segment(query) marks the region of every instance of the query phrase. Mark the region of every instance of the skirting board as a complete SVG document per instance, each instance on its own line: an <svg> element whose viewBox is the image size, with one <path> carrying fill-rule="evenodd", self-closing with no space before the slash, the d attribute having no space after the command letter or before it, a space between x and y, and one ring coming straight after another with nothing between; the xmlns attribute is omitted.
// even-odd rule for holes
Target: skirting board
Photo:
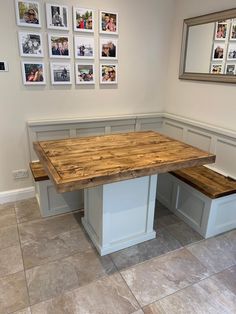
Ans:
<svg viewBox="0 0 236 314"><path fill-rule="evenodd" d="M25 188L12 190L8 191L0 192L0 204L9 203L9 202L13 202L30 198L35 197L35 189L32 185L32 187Z"/></svg>

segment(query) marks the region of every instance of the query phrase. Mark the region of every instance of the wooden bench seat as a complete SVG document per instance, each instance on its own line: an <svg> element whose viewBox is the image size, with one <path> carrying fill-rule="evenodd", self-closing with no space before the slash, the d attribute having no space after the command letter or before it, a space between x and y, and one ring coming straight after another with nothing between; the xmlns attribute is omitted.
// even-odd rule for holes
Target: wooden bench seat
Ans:
<svg viewBox="0 0 236 314"><path fill-rule="evenodd" d="M171 172L171 174L198 190L212 199L218 198L236 193L236 181L234 180L219 174L214 171L207 168L203 166L199 166L197 167L193 167Z"/></svg>
<svg viewBox="0 0 236 314"><path fill-rule="evenodd" d="M39 160L34 162L30 162L30 167L35 184L36 196L39 206L42 217L46 217L65 213L83 209L84 205L83 204L83 191L78 191L63 193L58 193L49 178L42 165Z"/></svg>

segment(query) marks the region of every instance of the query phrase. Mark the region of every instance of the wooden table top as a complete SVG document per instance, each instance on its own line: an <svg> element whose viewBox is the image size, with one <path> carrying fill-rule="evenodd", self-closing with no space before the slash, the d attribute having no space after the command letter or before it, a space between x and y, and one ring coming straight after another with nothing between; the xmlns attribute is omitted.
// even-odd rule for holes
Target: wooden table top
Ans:
<svg viewBox="0 0 236 314"><path fill-rule="evenodd" d="M183 168L196 166L215 162L215 155L203 151L155 132L151 131L143 131L141 132L135 132L88 137L34 142L34 148L47 173L59 192L71 191L124 180L176 170Z"/></svg>

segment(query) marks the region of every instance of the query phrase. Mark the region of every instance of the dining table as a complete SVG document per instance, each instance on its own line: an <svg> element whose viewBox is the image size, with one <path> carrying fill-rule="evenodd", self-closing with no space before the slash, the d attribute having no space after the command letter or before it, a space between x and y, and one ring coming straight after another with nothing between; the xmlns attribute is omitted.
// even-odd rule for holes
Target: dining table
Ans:
<svg viewBox="0 0 236 314"><path fill-rule="evenodd" d="M138 131L133 132L84 137L69 138L65 139L33 142L34 148L46 172L59 193L84 189L84 215L82 223L86 231L100 254L105 255L157 237L153 227L155 209L158 174L185 168L214 163L215 155L197 148L154 131Z"/></svg>

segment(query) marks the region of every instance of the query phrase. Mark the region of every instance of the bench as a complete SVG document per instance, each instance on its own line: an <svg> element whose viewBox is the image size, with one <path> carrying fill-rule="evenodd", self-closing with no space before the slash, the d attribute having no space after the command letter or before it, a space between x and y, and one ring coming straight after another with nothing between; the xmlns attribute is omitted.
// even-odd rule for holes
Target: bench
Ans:
<svg viewBox="0 0 236 314"><path fill-rule="evenodd" d="M158 180L158 198L162 203L204 237L207 238L230 230L236 228L236 181L220 174L203 166L199 166L180 170L168 173L169 174L160 174Z"/></svg>
<svg viewBox="0 0 236 314"><path fill-rule="evenodd" d="M39 160L34 162L30 162L30 168L35 182L35 186L36 196L39 206L42 217L46 217L64 213L71 212L71 211L83 209L84 205L83 204L83 191L78 191L62 193L57 193L57 192L53 184L50 180Z"/></svg>

